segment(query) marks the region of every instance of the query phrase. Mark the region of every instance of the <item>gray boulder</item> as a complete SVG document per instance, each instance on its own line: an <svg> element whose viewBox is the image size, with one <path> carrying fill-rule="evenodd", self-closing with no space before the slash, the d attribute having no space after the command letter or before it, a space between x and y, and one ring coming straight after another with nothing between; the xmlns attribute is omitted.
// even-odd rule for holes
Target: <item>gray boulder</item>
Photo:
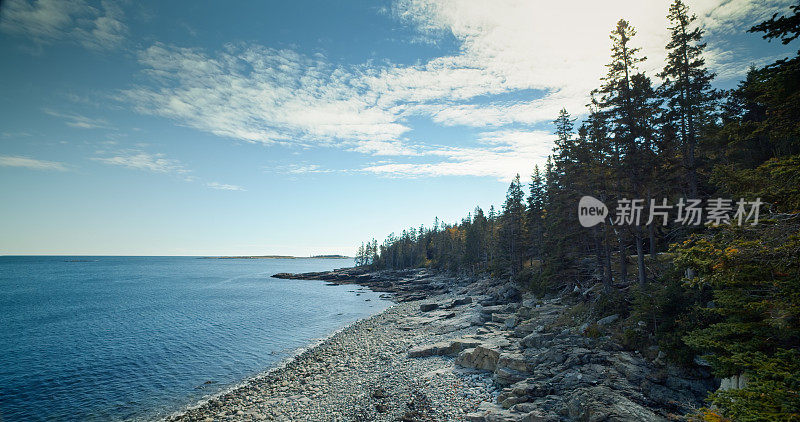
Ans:
<svg viewBox="0 0 800 422"><path fill-rule="evenodd" d="M420 305L420 310L423 312L429 312L439 308L439 305L435 303L424 303Z"/></svg>
<svg viewBox="0 0 800 422"><path fill-rule="evenodd" d="M614 322L619 318L619 314L615 314L604 317L597 321L598 326L603 326L608 325Z"/></svg>

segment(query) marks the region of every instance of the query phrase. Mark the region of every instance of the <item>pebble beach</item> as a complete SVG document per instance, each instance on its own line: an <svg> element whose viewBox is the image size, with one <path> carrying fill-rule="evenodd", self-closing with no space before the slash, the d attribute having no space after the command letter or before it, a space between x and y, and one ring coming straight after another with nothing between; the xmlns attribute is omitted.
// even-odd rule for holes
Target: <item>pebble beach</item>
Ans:
<svg viewBox="0 0 800 422"><path fill-rule="evenodd" d="M265 420L391 421L396 420L464 420L466 414L476 409L481 402L492 399L498 393L489 373L472 370L454 370L453 357L441 356L414 358L408 356L408 351L421 345L475 333L477 328L469 324L450 323L454 317L439 319L453 312L438 317L422 316L419 300L396 305L377 315L354 323L300 354L277 369L249 380L234 390L218 396L180 414L169 417L171 421Z"/></svg>
<svg viewBox="0 0 800 422"><path fill-rule="evenodd" d="M348 269L304 275L338 284L356 284L390 293L398 303L380 313L354 323L304 351L277 368L250 379L235 388L168 417L167 421L244 421L265 420L288 421L441 421L512 422L591 420L650 421L686 420L686 416L700 407L707 392L719 386L705 367L679 368L664 361L656 349L648 355L622 347L611 334L620 315L609 315L596 320L576 321L570 317L572 307L580 301L580 292L539 298L502 281L489 279L461 279L420 271L366 273ZM285 275L285 279L304 276Z"/></svg>

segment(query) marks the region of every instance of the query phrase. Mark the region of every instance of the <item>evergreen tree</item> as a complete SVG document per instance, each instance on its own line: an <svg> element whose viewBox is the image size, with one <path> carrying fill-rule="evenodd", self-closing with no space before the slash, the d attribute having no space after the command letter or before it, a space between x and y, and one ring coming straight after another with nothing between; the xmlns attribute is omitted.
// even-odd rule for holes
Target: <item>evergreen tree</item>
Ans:
<svg viewBox="0 0 800 422"><path fill-rule="evenodd" d="M355 265L357 266L361 266L365 265L365 253L366 255L365 246L363 242L362 242L357 251L355 258Z"/></svg>
<svg viewBox="0 0 800 422"><path fill-rule="evenodd" d="M668 51L667 62L663 70L659 75L664 81L661 87L661 93L667 99L669 106L668 117L679 130L679 137L683 155L688 193L691 198L699 198L696 154L699 135L702 128L711 124L718 94L711 86L714 75L706 69L702 53L707 44L701 42L703 31L698 27L693 27L696 16L690 14L687 6L680 0L674 0L669 9L668 18L670 22L671 39L666 47Z"/></svg>
<svg viewBox="0 0 800 422"><path fill-rule="evenodd" d="M503 208L500 243L503 258L508 262L512 276L516 274L522 267L524 238L524 218L525 208L523 203L524 197L519 174L517 174L509 186Z"/></svg>
<svg viewBox="0 0 800 422"><path fill-rule="evenodd" d="M637 142L640 132L637 122L632 92L632 77L637 68L637 64L645 59L636 57L640 49L632 46L630 42L636 31L625 19L619 21L610 36L612 43L611 61L607 66L608 71L600 88L593 92L593 97L597 96L597 106L607 122L611 136L612 153L615 173L614 189L616 198L636 198L632 184L636 182L635 167L637 155ZM620 278L623 283L627 283L627 242L630 234L624 229L616 232L618 238L620 271ZM641 241L641 230L637 227L632 230L638 246Z"/></svg>
<svg viewBox="0 0 800 422"><path fill-rule="evenodd" d="M777 12L768 20L754 26L747 31L749 32L764 32L763 38L769 40L780 37L782 44L786 45L800 36L800 3L797 4L789 7L793 14L786 16L779 16Z"/></svg>
<svg viewBox="0 0 800 422"><path fill-rule="evenodd" d="M615 170L610 139L610 134L605 114L598 111L597 103L593 100L589 107L589 115L582 127L582 137L586 143L588 148L592 153L586 163L588 183L593 187L594 193L601 202L607 203L614 198L610 187L614 179ZM592 232L596 243L596 252L604 286L604 291L610 292L613 279L611 263L612 237L607 224L602 224L598 229L596 225Z"/></svg>
<svg viewBox="0 0 800 422"><path fill-rule="evenodd" d="M537 165L535 164L529 187L529 195L527 199L526 218L525 217L527 240L527 257L538 261L539 270L541 269L542 259L543 223L544 195L544 179Z"/></svg>
<svg viewBox="0 0 800 422"><path fill-rule="evenodd" d="M641 60L630 42L636 31L622 19L612 33L612 58L601 87L593 91L588 116L575 133L573 121L564 109L555 120L555 148L543 172L535 166L525 206L519 175L510 184L501 213L491 206L487 215L480 208L453 225L435 221L432 229L408 229L400 237L391 234L380 248L371 241L365 259L377 268L403 268L421 266L453 271L490 272L494 275L512 274L514 281L538 281L529 285L538 293L557 290L572 292L571 284L603 280L603 293L586 302L592 312L606 313L611 301L622 316L619 329L640 337L647 344L653 337L669 358L689 363L700 353L706 353L718 377L746 374L750 381L744 388L713 393L709 399L714 408L701 411L706 420L794 420L800 412L800 363L800 262L800 226L797 221L800 195L800 57L788 58L750 72L737 89L730 91L718 122L714 122L717 93L709 88L712 76L702 62L701 32L692 26L693 19L681 1L675 1L669 9L671 35L668 61L661 75L665 85L657 90L649 78L635 69ZM765 199L774 215L763 216L758 226L697 228L689 238L685 229L668 226L658 231L652 221L645 232L641 225L631 229L603 224L585 230L577 224L576 203L581 195L592 195L607 204L622 198L675 198L695 189L698 195L715 193L723 197ZM787 43L798 37L799 4L786 17L777 15L751 29ZM672 269L658 269L667 256L658 257L648 269L658 283L646 283L644 241L649 236L649 250L654 259L662 237L672 242ZM628 247L635 241L641 286L627 286ZM525 259L539 259L541 272L529 280L522 269ZM582 299L590 299L599 290L583 289ZM617 249L619 268L612 268L612 252ZM671 187L683 178L683 193ZM632 321L647 321L646 327L627 325ZM684 280L675 274L684 271L691 276ZM359 251L357 263L366 255ZM697 170L694 180L688 170Z"/></svg>

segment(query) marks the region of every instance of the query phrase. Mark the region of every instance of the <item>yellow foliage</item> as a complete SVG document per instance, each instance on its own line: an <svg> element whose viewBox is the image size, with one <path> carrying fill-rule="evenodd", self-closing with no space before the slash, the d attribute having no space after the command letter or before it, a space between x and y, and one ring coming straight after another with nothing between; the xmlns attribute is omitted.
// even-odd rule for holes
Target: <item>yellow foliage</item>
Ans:
<svg viewBox="0 0 800 422"><path fill-rule="evenodd" d="M690 419L694 421L711 422L731 422L731 420L717 413L713 410L707 408L703 408L698 411L698 413Z"/></svg>

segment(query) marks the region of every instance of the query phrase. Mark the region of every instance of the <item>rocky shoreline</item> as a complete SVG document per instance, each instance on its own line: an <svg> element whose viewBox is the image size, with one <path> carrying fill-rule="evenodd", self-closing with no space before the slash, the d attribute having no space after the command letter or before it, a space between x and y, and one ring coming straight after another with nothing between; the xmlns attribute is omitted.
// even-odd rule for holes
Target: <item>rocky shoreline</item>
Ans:
<svg viewBox="0 0 800 422"><path fill-rule="evenodd" d="M437 275L426 270L370 271L366 269L356 267L338 269L331 271L296 274L288 273L279 273L272 276L281 279L323 280L335 285L350 284L355 284L363 286L377 292L391 293L391 298L398 302L404 302L425 299L432 296L441 295L452 291L454 287L463 286L467 281L445 276Z"/></svg>
<svg viewBox="0 0 800 422"><path fill-rule="evenodd" d="M358 284L389 294L399 303L377 315L358 321L304 352L280 368L251 379L230 392L224 393L167 420L174 421L257 420L369 421L497 421L626 420L647 421L676 420L702 405L702 399L716 384L705 369L684 370L624 349L605 335L587 335L585 326L569 326L563 317L572 307L562 298L538 299L497 280L445 277L421 269L398 272L369 272L359 269L345 269L322 273L275 275L285 279L316 279L338 284ZM596 327L615 324L613 315L593 323Z"/></svg>

